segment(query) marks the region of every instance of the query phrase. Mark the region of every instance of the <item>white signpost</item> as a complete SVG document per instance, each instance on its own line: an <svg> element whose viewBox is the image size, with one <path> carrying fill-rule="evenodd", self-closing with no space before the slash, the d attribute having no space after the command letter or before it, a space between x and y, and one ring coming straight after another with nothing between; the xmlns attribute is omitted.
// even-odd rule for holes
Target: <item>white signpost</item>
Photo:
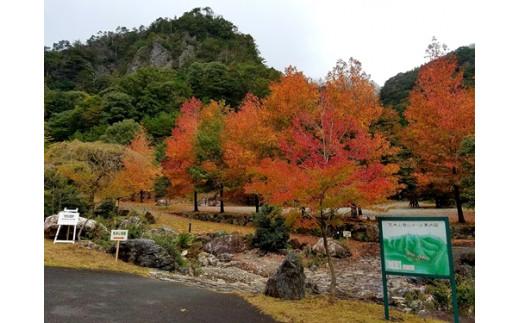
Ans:
<svg viewBox="0 0 520 323"><path fill-rule="evenodd" d="M117 263L119 250L119 245L120 241L126 241L128 238L128 230L111 230L111 235L110 240L112 241L116 241L116 251L115 260Z"/></svg>
<svg viewBox="0 0 520 323"><path fill-rule="evenodd" d="M79 214L78 209L69 209L65 208L64 211L60 211L58 214L58 228L55 236L54 243L70 243L74 244L75 239L76 227L79 220ZM65 240L58 240L59 233L62 226L67 226L67 232ZM72 240L68 240L69 236L69 232L70 226L73 226L73 235Z"/></svg>
<svg viewBox="0 0 520 323"><path fill-rule="evenodd" d="M343 236L348 239L349 238L351 237L351 231L343 231Z"/></svg>

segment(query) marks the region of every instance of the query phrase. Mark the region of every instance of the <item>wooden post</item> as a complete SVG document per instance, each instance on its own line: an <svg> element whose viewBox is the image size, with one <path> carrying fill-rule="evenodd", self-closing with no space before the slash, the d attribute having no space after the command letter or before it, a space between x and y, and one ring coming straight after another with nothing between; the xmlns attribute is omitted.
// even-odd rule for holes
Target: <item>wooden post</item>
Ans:
<svg viewBox="0 0 520 323"><path fill-rule="evenodd" d="M116 245L116 253L115 260L117 263L118 259L119 247L120 242L121 241L117 240Z"/></svg>
<svg viewBox="0 0 520 323"><path fill-rule="evenodd" d="M192 224L193 223L189 222L189 225L188 230L190 234L191 232Z"/></svg>

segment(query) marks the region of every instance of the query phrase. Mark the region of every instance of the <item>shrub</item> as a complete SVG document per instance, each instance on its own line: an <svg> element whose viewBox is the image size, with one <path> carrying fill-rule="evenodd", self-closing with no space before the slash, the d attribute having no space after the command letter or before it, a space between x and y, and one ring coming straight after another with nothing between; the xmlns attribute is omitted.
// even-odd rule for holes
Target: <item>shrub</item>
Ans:
<svg viewBox="0 0 520 323"><path fill-rule="evenodd" d="M178 238L173 235L169 235L165 234L166 235L154 235L152 238L155 242L157 244L165 249L168 253L168 254L174 258L176 263L181 267L186 267L186 262L181 255L179 248L178 242Z"/></svg>
<svg viewBox="0 0 520 323"><path fill-rule="evenodd" d="M258 213L254 215L253 220L256 226L256 231L252 242L254 246L259 248L264 251L274 251L286 248L289 237L289 229L286 225L281 213L281 209L279 208L267 205L263 205Z"/></svg>
<svg viewBox="0 0 520 323"><path fill-rule="evenodd" d="M191 245L194 239L193 235L189 233L184 232L177 234L176 242L180 249L188 249Z"/></svg>
<svg viewBox="0 0 520 323"><path fill-rule="evenodd" d="M132 224L127 224L129 225L125 228L128 230L128 239L137 239L142 237L145 231L146 227L141 223L130 223Z"/></svg>
<svg viewBox="0 0 520 323"><path fill-rule="evenodd" d="M459 307L461 313L467 315L473 315L475 307L475 294L474 277L471 275L466 276L456 275L457 287L457 299ZM449 283L446 281L441 281L437 280L427 287L427 291L432 295L436 309L446 311L452 310L451 297L451 291Z"/></svg>

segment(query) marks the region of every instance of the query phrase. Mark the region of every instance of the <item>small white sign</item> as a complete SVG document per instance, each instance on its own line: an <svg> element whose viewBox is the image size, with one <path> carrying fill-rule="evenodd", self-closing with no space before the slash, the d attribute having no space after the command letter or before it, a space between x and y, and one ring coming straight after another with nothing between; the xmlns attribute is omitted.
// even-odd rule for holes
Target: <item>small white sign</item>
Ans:
<svg viewBox="0 0 520 323"><path fill-rule="evenodd" d="M66 210L67 211L62 211L58 213L58 225L70 225L74 226L78 224L79 218L79 213L77 212Z"/></svg>
<svg viewBox="0 0 520 323"><path fill-rule="evenodd" d="M111 235L110 240L115 241L124 241L128 239L128 230L111 230Z"/></svg>
<svg viewBox="0 0 520 323"><path fill-rule="evenodd" d="M350 238L351 236L351 231L343 231L343 236L346 238Z"/></svg>

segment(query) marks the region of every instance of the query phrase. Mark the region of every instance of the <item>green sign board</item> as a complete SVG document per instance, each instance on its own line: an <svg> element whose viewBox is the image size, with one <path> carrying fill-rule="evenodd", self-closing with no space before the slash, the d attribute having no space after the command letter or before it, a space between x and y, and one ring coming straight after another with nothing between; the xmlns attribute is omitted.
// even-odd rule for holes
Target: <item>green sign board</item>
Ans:
<svg viewBox="0 0 520 323"><path fill-rule="evenodd" d="M439 220L398 220L384 219L382 222L382 242L385 267L387 272L421 275L441 276L449 278L450 274L447 230L445 221L443 219Z"/></svg>
<svg viewBox="0 0 520 323"><path fill-rule="evenodd" d="M378 217L381 261L383 281L383 292L385 308L385 318L389 320L387 281L386 275L421 276L449 279L451 284L454 313L454 320L458 323L458 308L456 298L456 290L452 260L452 254L449 222L447 217Z"/></svg>

